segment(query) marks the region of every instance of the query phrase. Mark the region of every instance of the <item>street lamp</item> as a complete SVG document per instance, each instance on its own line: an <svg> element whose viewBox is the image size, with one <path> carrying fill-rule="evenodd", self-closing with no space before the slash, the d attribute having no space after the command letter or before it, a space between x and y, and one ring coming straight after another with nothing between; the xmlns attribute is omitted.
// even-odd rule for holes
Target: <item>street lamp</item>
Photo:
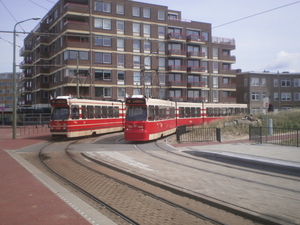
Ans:
<svg viewBox="0 0 300 225"><path fill-rule="evenodd" d="M30 18L25 20L17 22L14 27L13 34L13 139L16 139L16 135L17 117L17 101L16 84L16 26L21 23L31 20L38 20L41 18Z"/></svg>

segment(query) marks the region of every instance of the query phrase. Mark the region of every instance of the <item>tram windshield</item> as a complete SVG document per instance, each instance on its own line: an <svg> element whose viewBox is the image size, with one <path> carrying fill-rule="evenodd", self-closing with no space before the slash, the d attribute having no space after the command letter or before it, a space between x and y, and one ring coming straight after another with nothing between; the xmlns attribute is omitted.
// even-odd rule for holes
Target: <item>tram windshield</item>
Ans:
<svg viewBox="0 0 300 225"><path fill-rule="evenodd" d="M126 117L126 121L146 121L147 119L147 108L143 106L130 106L127 108Z"/></svg>
<svg viewBox="0 0 300 225"><path fill-rule="evenodd" d="M69 108L67 107L55 107L52 112L51 116L51 120L67 120L69 117Z"/></svg>

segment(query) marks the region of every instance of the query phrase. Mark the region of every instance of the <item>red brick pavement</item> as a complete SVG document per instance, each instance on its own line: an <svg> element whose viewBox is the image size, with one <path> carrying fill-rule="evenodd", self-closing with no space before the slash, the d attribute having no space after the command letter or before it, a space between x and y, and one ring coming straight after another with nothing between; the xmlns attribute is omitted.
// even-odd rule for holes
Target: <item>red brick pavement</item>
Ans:
<svg viewBox="0 0 300 225"><path fill-rule="evenodd" d="M45 186L4 150L11 150L18 149L45 141L50 140L50 133L43 133L19 136L14 140L11 139L12 135L12 128L5 128L1 127L0 130L0 198L0 225L22 225L26 224L35 225L64 225L68 224L79 225L91 224L81 216Z"/></svg>

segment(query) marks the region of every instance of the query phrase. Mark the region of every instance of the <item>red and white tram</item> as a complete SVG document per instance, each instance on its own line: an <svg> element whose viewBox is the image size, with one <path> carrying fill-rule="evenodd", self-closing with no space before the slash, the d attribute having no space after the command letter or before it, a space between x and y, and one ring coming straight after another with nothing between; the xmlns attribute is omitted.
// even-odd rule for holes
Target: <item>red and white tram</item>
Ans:
<svg viewBox="0 0 300 225"><path fill-rule="evenodd" d="M51 111L50 130L52 137L59 136L65 136L69 138L76 137L93 135L121 131L124 129L124 124L125 106L124 102L112 101L103 101L84 99L79 99L73 98L69 96L59 96L56 98L51 100Z"/></svg>
<svg viewBox="0 0 300 225"><path fill-rule="evenodd" d="M214 120L223 118L227 116L244 114L248 113L247 104L238 104L234 103L230 104L220 103L202 103L180 102L176 102L165 100L146 98L142 96L133 96L126 99L126 114L124 135L125 141L144 141L153 140L176 132L176 128L182 125L201 124L210 122Z"/></svg>

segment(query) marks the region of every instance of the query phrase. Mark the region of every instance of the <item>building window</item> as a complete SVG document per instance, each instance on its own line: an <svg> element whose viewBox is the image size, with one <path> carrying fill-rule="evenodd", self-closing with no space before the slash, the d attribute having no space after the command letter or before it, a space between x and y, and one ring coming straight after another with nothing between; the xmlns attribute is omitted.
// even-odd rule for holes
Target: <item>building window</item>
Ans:
<svg viewBox="0 0 300 225"><path fill-rule="evenodd" d="M151 18L151 9L149 8L143 8L143 17L146 18Z"/></svg>
<svg viewBox="0 0 300 225"><path fill-rule="evenodd" d="M159 54L161 54L165 55L165 43L163 42L159 42Z"/></svg>
<svg viewBox="0 0 300 225"><path fill-rule="evenodd" d="M96 36L95 39L95 45L98 46L102 46L111 47L111 37L103 36Z"/></svg>
<svg viewBox="0 0 300 225"><path fill-rule="evenodd" d="M300 87L300 78L295 78L294 81L294 87Z"/></svg>
<svg viewBox="0 0 300 225"><path fill-rule="evenodd" d="M295 92L294 95L294 101L300 101L300 92Z"/></svg>
<svg viewBox="0 0 300 225"><path fill-rule="evenodd" d="M166 99L166 90L164 89L159 89L159 98L162 99Z"/></svg>
<svg viewBox="0 0 300 225"><path fill-rule="evenodd" d="M136 36L140 36L140 24L138 23L133 23L133 35Z"/></svg>
<svg viewBox="0 0 300 225"><path fill-rule="evenodd" d="M144 44L144 53L150 53L151 49L151 45L150 41L146 41L145 39Z"/></svg>
<svg viewBox="0 0 300 225"><path fill-rule="evenodd" d="M213 102L219 102L219 91L217 90L213 90Z"/></svg>
<svg viewBox="0 0 300 225"><path fill-rule="evenodd" d="M147 69L151 69L151 57L150 56L146 56L145 58L144 56L144 68Z"/></svg>
<svg viewBox="0 0 300 225"><path fill-rule="evenodd" d="M123 21L117 21L117 33L120 34L124 34L125 26L125 22Z"/></svg>
<svg viewBox="0 0 300 225"><path fill-rule="evenodd" d="M260 93L258 92L252 92L252 100L255 101L259 101L260 99Z"/></svg>
<svg viewBox="0 0 300 225"><path fill-rule="evenodd" d="M117 4L116 7L116 13L120 15L124 15L125 13L125 5L121 4Z"/></svg>
<svg viewBox="0 0 300 225"><path fill-rule="evenodd" d="M97 11L111 13L111 3L97 0L95 0L94 5L94 10Z"/></svg>
<svg viewBox="0 0 300 225"><path fill-rule="evenodd" d="M252 108L252 114L259 114L260 113L260 109L258 108Z"/></svg>
<svg viewBox="0 0 300 225"><path fill-rule="evenodd" d="M150 72L145 72L144 75L144 84L149 86L150 84L151 86L152 80L152 73Z"/></svg>
<svg viewBox="0 0 300 225"><path fill-rule="evenodd" d="M165 68L166 65L166 61L165 58L159 58L159 70L165 70L166 66Z"/></svg>
<svg viewBox="0 0 300 225"><path fill-rule="evenodd" d="M140 17L140 7L133 6L132 11L132 15L135 17Z"/></svg>
<svg viewBox="0 0 300 225"><path fill-rule="evenodd" d="M166 35L166 28L163 26L158 26L158 37L161 39L165 39Z"/></svg>
<svg viewBox="0 0 300 225"><path fill-rule="evenodd" d="M217 48L213 48L213 58L218 59L219 51L219 49Z"/></svg>
<svg viewBox="0 0 300 225"><path fill-rule="evenodd" d="M110 81L111 81L111 71L97 70L95 70L95 80Z"/></svg>
<svg viewBox="0 0 300 225"><path fill-rule="evenodd" d="M141 76L140 72L133 72L133 85L140 85L141 81Z"/></svg>
<svg viewBox="0 0 300 225"><path fill-rule="evenodd" d="M109 53L105 53L95 52L95 63L111 64L111 54Z"/></svg>
<svg viewBox="0 0 300 225"><path fill-rule="evenodd" d="M125 88L118 88L117 90L117 94L118 98L124 98L126 94Z"/></svg>
<svg viewBox="0 0 300 225"><path fill-rule="evenodd" d="M112 20L108 19L95 18L94 21L94 27L99 29L110 30L111 30L111 21Z"/></svg>
<svg viewBox="0 0 300 225"><path fill-rule="evenodd" d="M159 10L158 13L158 20L165 20L165 11Z"/></svg>
<svg viewBox="0 0 300 225"><path fill-rule="evenodd" d="M291 101L291 93L289 92L284 92L282 93L281 94L281 100L284 101Z"/></svg>
<svg viewBox="0 0 300 225"><path fill-rule="evenodd" d="M259 86L259 78L251 78L251 86Z"/></svg>
<svg viewBox="0 0 300 225"><path fill-rule="evenodd" d="M118 71L117 73L118 79L117 84L120 85L124 85L125 83L125 72L123 71Z"/></svg>
<svg viewBox="0 0 300 225"><path fill-rule="evenodd" d="M218 73L219 67L218 69L219 63L217 62L213 62L213 73Z"/></svg>
<svg viewBox="0 0 300 225"><path fill-rule="evenodd" d="M124 68L125 62L125 55L123 54L118 54L117 57L117 67L120 68Z"/></svg>
<svg viewBox="0 0 300 225"><path fill-rule="evenodd" d="M291 85L291 79L282 79L281 82L281 86L284 87L290 87Z"/></svg>
<svg viewBox="0 0 300 225"><path fill-rule="evenodd" d="M124 51L125 40L121 38L117 38L117 51Z"/></svg>
<svg viewBox="0 0 300 225"><path fill-rule="evenodd" d="M248 101L248 93L246 91L244 94L244 101Z"/></svg>
<svg viewBox="0 0 300 225"><path fill-rule="evenodd" d="M133 52L140 52L140 40L133 40Z"/></svg>
<svg viewBox="0 0 300 225"><path fill-rule="evenodd" d="M202 46L202 53L205 58L209 57L208 56L208 47L204 46Z"/></svg>
<svg viewBox="0 0 300 225"><path fill-rule="evenodd" d="M278 87L278 79L274 79L273 81L274 87Z"/></svg>
<svg viewBox="0 0 300 225"><path fill-rule="evenodd" d="M135 65L133 65L135 69L140 69L140 56L133 56L133 64Z"/></svg>
<svg viewBox="0 0 300 225"><path fill-rule="evenodd" d="M166 75L164 74L159 74L159 86L165 86L166 84Z"/></svg>
<svg viewBox="0 0 300 225"><path fill-rule="evenodd" d="M64 52L64 60L72 59L76 59L79 58L81 60L87 60L89 59L88 54L88 52L82 51L80 51L68 50Z"/></svg>
<svg viewBox="0 0 300 225"><path fill-rule="evenodd" d="M95 87L95 97L102 97L107 98L111 97L111 88L109 87Z"/></svg>
<svg viewBox="0 0 300 225"><path fill-rule="evenodd" d="M266 78L262 78L262 87L266 87Z"/></svg>
<svg viewBox="0 0 300 225"><path fill-rule="evenodd" d="M278 92L274 92L273 96L274 94L274 101L278 101L279 99L279 97Z"/></svg>
<svg viewBox="0 0 300 225"><path fill-rule="evenodd" d="M147 24L145 24L144 23L143 28L144 37L150 37L151 29L151 25Z"/></svg>
<svg viewBox="0 0 300 225"><path fill-rule="evenodd" d="M214 76L213 79L213 86L214 88L218 88L219 87L218 82L219 84L218 80L219 81L218 77Z"/></svg>
<svg viewBox="0 0 300 225"><path fill-rule="evenodd" d="M247 87L248 85L248 78L244 78L244 86Z"/></svg>

